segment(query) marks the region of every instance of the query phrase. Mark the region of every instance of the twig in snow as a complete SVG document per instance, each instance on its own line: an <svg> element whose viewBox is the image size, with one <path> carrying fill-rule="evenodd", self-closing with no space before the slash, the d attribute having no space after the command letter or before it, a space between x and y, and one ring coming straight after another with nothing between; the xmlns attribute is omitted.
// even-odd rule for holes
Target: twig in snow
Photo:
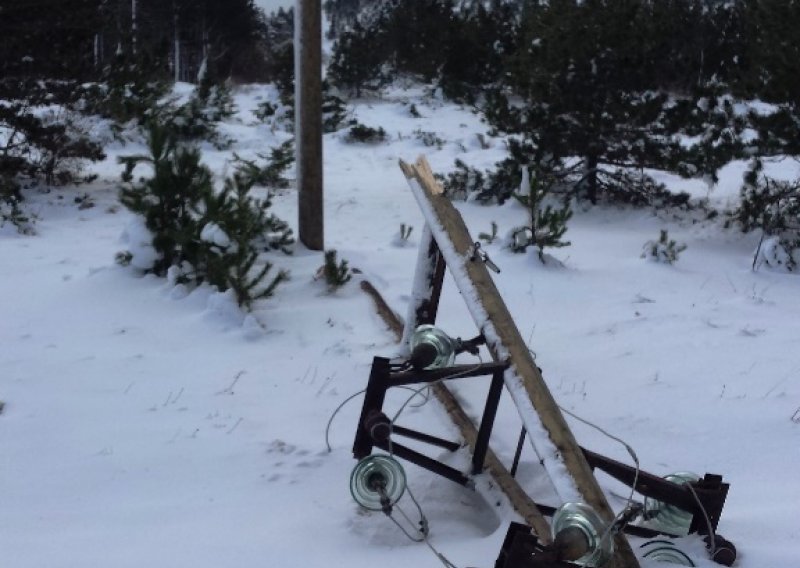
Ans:
<svg viewBox="0 0 800 568"><path fill-rule="evenodd" d="M800 370L800 366L794 367L773 385L762 397L762 400L766 398L779 386L783 383L795 373Z"/></svg>
<svg viewBox="0 0 800 568"><path fill-rule="evenodd" d="M800 407L798 407L798 408L792 416L791 421L799 425L800 421Z"/></svg>
<svg viewBox="0 0 800 568"><path fill-rule="evenodd" d="M241 377L246 371L241 369L235 376L232 382L229 386L215 394L219 395L226 394L233 395L234 393L233 389Z"/></svg>
<svg viewBox="0 0 800 568"><path fill-rule="evenodd" d="M760 239L756 250L754 254L751 270L756 272L757 267L757 263L766 233L763 229Z"/></svg>
<svg viewBox="0 0 800 568"><path fill-rule="evenodd" d="M318 390L316 394L316 396L320 396L322 394L324 390L333 379L336 375L335 371L333 374L326 377L321 386Z"/></svg>
<svg viewBox="0 0 800 568"><path fill-rule="evenodd" d="M244 419L240 417L236 423L225 433L227 434L231 434L239 425L243 420Z"/></svg>
<svg viewBox="0 0 800 568"><path fill-rule="evenodd" d="M530 347L533 339L533 336L535 332L536 324L533 324L528 338L527 345L527 346L530 351Z"/></svg>
<svg viewBox="0 0 800 568"><path fill-rule="evenodd" d="M182 395L184 391L184 390L183 386L174 398L172 398L173 392L174 391L171 391L162 406L166 407L169 404L174 404L179 400Z"/></svg>

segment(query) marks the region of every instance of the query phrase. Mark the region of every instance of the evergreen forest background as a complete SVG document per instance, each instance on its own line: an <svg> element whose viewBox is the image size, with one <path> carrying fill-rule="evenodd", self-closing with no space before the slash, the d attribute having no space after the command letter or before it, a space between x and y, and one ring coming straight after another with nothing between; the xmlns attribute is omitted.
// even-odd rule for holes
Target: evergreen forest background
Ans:
<svg viewBox="0 0 800 568"><path fill-rule="evenodd" d="M497 133L509 134L508 159L491 171L480 172L461 162L446 184L455 192L463 191L485 201L505 201L518 186L521 166L528 167L546 190L594 203L605 200L660 206L685 204L685 197L670 195L647 174L654 169L715 181L718 169L736 158L753 160L748 186L756 196L756 209L775 200L761 174L764 157L800 156L800 32L800 0L553 0L548 2L497 0L327 0L324 5L330 49L325 63L326 93L340 104L350 97L379 96L381 87L402 78L422 82L441 95L482 111ZM293 97L293 16L291 8L266 15L250 0L3 0L0 4L0 101L0 127L26 136L9 136L0 146L0 175L7 194L23 177L51 183L76 181L80 177L54 164L65 157L96 159L103 151L88 138L72 134L67 119L45 122L30 109L46 103L125 121L146 121L155 103L173 81L199 82L204 105L211 87L247 82L275 82L289 107ZM741 224L759 225L752 217Z"/></svg>

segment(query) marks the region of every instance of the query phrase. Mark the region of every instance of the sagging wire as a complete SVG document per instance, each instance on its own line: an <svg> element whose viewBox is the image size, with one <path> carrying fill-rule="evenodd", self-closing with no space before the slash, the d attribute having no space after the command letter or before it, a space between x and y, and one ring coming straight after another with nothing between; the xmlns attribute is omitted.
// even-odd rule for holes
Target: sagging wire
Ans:
<svg viewBox="0 0 800 568"><path fill-rule="evenodd" d="M390 421L390 434L388 443L390 455L393 457L391 435L393 426L405 409L414 397L419 396L422 391L431 389L431 384L427 384L417 389L413 389L410 387L402 387L408 390L413 390L412 395L408 397L404 403L399 408L393 417ZM482 358L478 355L479 362L473 367L468 368L443 377L432 384L438 384L446 380L457 378L477 370L482 366Z"/></svg>
<svg viewBox="0 0 800 568"><path fill-rule="evenodd" d="M393 517L391 511L383 511L389 518L401 531L404 535L412 541L418 543L424 542L429 531L427 519L422 512L417 502L412 498L412 499L417 507L420 518L418 522L419 528L415 529L422 536L415 537L407 531L405 527ZM414 522L412 520L398 504L394 504L394 508L397 509L409 525L414 526ZM411 496L411 493L406 485L406 491Z"/></svg>
<svg viewBox="0 0 800 568"><path fill-rule="evenodd" d="M414 524L411 519L399 505L398 503L390 504L390 501L383 488L377 488L382 496L382 501L385 500L385 505L383 509L384 514L388 517L409 540L416 543L425 543L443 565L447 568L459 568L447 558L447 557L436 549L430 541L428 537L429 533L429 527L427 519L419 503L408 486L405 487L406 491L416 507L420 517L419 526L416 530L420 536L416 537L409 532L392 514L394 508L398 510L407 523L412 526Z"/></svg>
<svg viewBox="0 0 800 568"><path fill-rule="evenodd" d="M329 418L325 430L325 441L328 453L332 451L332 448L329 441L329 434L330 428L334 418L343 407L349 402L353 399L362 394L366 392L366 389L362 389L346 398L343 402L338 405Z"/></svg>
<svg viewBox="0 0 800 568"><path fill-rule="evenodd" d="M623 526L634 519L644 511L642 505L634 502L635 489L638 483L641 467L638 457L632 446L620 438L610 433L601 427L565 408L559 405L561 411L582 423L598 431L605 436L621 444L626 450L635 464L634 480L624 508L607 527L601 538L601 543L610 537L611 533L619 523ZM670 544L670 549L689 562L689 566L695 566L691 559L682 551L677 548L670 541L651 541L642 545L643 547L651 543L658 542ZM707 514L693 488L689 485L692 492L705 517L710 531L711 525ZM660 551L665 547L661 547L647 552L644 556L648 557ZM535 363L537 354L529 347L527 347ZM532 445L543 465L543 460L536 449L535 445ZM713 532L710 532L710 540L714 542ZM714 548L711 548L711 555L713 559Z"/></svg>
<svg viewBox="0 0 800 568"><path fill-rule="evenodd" d="M414 542L424 542L439 560L446 568L459 568L442 553L436 549L429 539L429 522L421 506L413 494L407 483L406 489L420 516L419 527L418 531L422 537L416 538L409 534L400 524L397 520L393 518L390 512L386 512L387 516L395 523L408 538ZM393 456L391 429L414 397L419 395L423 390L431 388L429 384L414 390L414 391L399 408L393 417L390 422L390 435L388 439L388 449L391 458ZM441 378L436 383L456 378L479 369L482 363L481 355L478 355L479 363L475 366L466 369ZM409 524L414 524L398 505L397 508Z"/></svg>
<svg viewBox="0 0 800 568"><path fill-rule="evenodd" d="M717 550L716 545L716 536L709 516L704 506L691 483L687 481L683 485L688 488L695 500L705 520L708 532L708 549L710 557L713 559Z"/></svg>
<svg viewBox="0 0 800 568"><path fill-rule="evenodd" d="M446 568L459 568L451 561L430 542L428 521L419 503L408 486L406 486L406 491L416 507L420 516L419 524L420 528L416 529L420 536L416 538L412 535L392 516L391 512L385 512L391 521L400 529L403 534L413 542L418 543L424 543ZM396 503L395 507L411 526L413 522L408 516Z"/></svg>
<svg viewBox="0 0 800 568"><path fill-rule="evenodd" d="M632 503L640 472L640 463L637 454L629 444L620 438L608 432L601 427L565 408L559 405L561 411L582 423L595 429L607 437L619 443L624 447L631 457L635 465L635 472L634 479L629 496L628 495L626 506L628 506Z"/></svg>
<svg viewBox="0 0 800 568"><path fill-rule="evenodd" d="M635 465L635 471L634 478L630 493L624 508L616 515L614 519L607 527L601 537L600 542L604 542L628 523L639 515L643 509L642 505L634 502L635 487L637 486L640 472L640 463L637 455L633 448L626 442L620 438L610 433L601 427L565 408L559 405L561 411L582 423L595 429L607 437L619 443L624 447L631 457Z"/></svg>
<svg viewBox="0 0 800 568"><path fill-rule="evenodd" d="M417 538L407 530L392 514L392 507L396 508L409 525L414 526L413 521L398 504L389 505L388 497L382 489L378 489L386 499L387 506L382 510L411 542L420 543L424 542L442 564L447 568L459 568L435 548L428 538L429 532L429 522L421 506L408 485L406 485L406 491L417 509L420 519L418 523L419 528L414 529L421 535ZM430 383L416 389L406 386L398 386L402 389L412 391L411 395L403 402L390 422L390 435L388 441L389 457L393 457L391 429L395 422L408 407L417 408L426 404L430 399ZM344 406L357 397L365 393L367 389L362 389L349 396L336 407L327 421L325 432L325 441L328 452L332 452L332 447L329 441L330 428L334 419ZM474 366L441 378L438 382L455 378L472 372L479 369L483 361L478 354L479 363ZM394 366L400 370L406 370L410 368L410 364L406 363ZM414 405L410 402L420 395L424 399L418 404Z"/></svg>
<svg viewBox="0 0 800 568"><path fill-rule="evenodd" d="M635 464L634 480L624 509L615 517L614 522L610 524L601 538L602 541L608 538L612 529L634 505L633 499L641 470L639 461L635 451L629 444L620 438L611 434L599 426L577 415L564 407L559 406L562 412L602 433L609 438L616 441L625 447ZM688 488L703 516L708 532L708 550L710 557L713 559L717 550L715 533L709 515L691 483L687 481L683 485ZM660 542L669 544L669 550L676 553L689 562L689 566L696 566L689 556L669 541L657 541L650 541L643 546L653 543ZM648 557L664 549L663 547L648 551L644 556Z"/></svg>
<svg viewBox="0 0 800 568"><path fill-rule="evenodd" d="M636 453L630 444L588 420L583 418L564 407L559 405L561 411L578 421L598 431L605 436L621 444L626 450L635 464L634 480L624 508L607 528L601 538L601 542L608 538L616 525L627 515L632 515L636 509L642 509L641 505L635 504L634 497L641 470L640 462ZM687 481L685 485L689 488L704 516L709 532L709 551L712 559L716 550L714 532L708 515L693 487ZM676 548L674 550L687 559L693 567L694 564L685 553ZM535 362L537 353L528 347ZM655 552L650 550L646 556ZM634 520L635 516L629 519Z"/></svg>
<svg viewBox="0 0 800 568"><path fill-rule="evenodd" d="M326 425L325 432L325 439L326 447L328 452L332 452L332 447L329 441L329 436L330 428L334 419L344 406L356 397L365 393L367 389L362 389L349 396L336 407L329 418ZM418 396L423 389L412 389L411 387L403 386L399 386L401 389L414 391L414 393L404 405L408 405L408 402L416 396ZM419 408L425 405L429 400L429 394L427 393L423 395L422 394L423 400L420 404L409 405L413 408Z"/></svg>
<svg viewBox="0 0 800 568"><path fill-rule="evenodd" d="M429 402L431 385L428 384L418 389L414 389L407 386L394 387L412 391L414 392L402 406L400 410L395 417L395 421L400 413L410 402L414 397L419 396L422 391L426 393L422 395L422 401L417 404L409 404L413 408L420 408ZM325 439L326 447L328 452L332 452L332 447L329 441L329 433L333 420L345 405L358 396L364 393L367 389L363 389L354 393L348 397L334 409L326 424L325 433ZM403 371L410 370L413 366L407 361L397 364L391 364L395 371ZM449 376L444 377L439 380L445 380L455 378L464 373L470 372L475 369L471 369ZM482 360L478 354L480 364Z"/></svg>

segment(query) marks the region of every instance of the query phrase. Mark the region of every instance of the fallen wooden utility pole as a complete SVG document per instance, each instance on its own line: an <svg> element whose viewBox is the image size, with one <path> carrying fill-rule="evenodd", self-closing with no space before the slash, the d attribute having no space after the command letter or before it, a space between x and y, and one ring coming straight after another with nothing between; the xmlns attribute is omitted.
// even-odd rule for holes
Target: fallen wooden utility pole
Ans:
<svg viewBox="0 0 800 568"><path fill-rule="evenodd" d="M541 536L541 541L545 544L551 542L549 524L535 503L524 491L493 451L489 449L486 454L485 467L500 489L507 497L513 508L536 533ZM452 393L442 381L431 385L432 393L451 418L468 446L474 451L478 435L477 429ZM373 298L378 313L399 341L403 336L404 327L402 322L374 287L368 281L362 281L361 288Z"/></svg>
<svg viewBox="0 0 800 568"><path fill-rule="evenodd" d="M420 158L415 165L399 162L426 221L426 229L420 253L404 338L408 337L411 330L421 323L433 323L441 291L442 263L448 267L474 321L486 340L486 344L495 361L510 363L502 378L533 444L559 496L565 501L584 501L608 522L613 522L614 515L583 454L533 360L530 352L487 270L487 259L469 233L461 216L443 192L424 158ZM639 564L624 536L620 534L615 538L616 552L608 568L638 568ZM547 534L535 529L541 538Z"/></svg>

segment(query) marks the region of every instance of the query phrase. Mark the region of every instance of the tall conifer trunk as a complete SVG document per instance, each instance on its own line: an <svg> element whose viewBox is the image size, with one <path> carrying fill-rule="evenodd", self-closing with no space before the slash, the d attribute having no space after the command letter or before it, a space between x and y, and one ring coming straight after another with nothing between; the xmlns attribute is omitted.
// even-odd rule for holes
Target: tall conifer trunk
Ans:
<svg viewBox="0 0 800 568"><path fill-rule="evenodd" d="M174 12L173 13L173 18L174 36L173 41L174 45L173 52L174 76L175 83L180 81L181 61L180 36L179 25L179 15L177 3L173 3Z"/></svg>
<svg viewBox="0 0 800 568"><path fill-rule="evenodd" d="M597 203L598 187L597 166L598 168L598 156L594 153L589 153L586 157L586 167L585 182L587 189L587 197L593 205Z"/></svg>
<svg viewBox="0 0 800 568"><path fill-rule="evenodd" d="M137 0L131 0L131 36L132 54L136 56L137 50Z"/></svg>

